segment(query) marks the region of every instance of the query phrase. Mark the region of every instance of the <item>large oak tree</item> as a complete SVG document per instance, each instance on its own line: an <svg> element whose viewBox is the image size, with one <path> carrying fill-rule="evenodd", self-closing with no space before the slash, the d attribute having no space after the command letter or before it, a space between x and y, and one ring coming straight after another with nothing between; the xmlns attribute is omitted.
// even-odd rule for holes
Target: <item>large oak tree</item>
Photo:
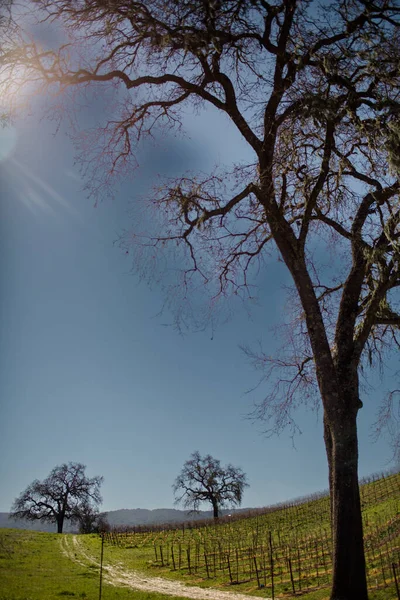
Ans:
<svg viewBox="0 0 400 600"><path fill-rule="evenodd" d="M291 422L291 408L299 399L312 395L316 387L323 407L324 435L329 469L333 539L333 567L332 600L366 600L367 590L358 476L357 414L361 408L359 373L390 349L398 349L399 303L400 209L399 205L400 133L399 119L400 9L396 0L341 0L319 3L309 0L146 0L32 0L38 19L54 22L68 34L59 49L43 49L29 42L0 58L8 82L20 77L23 64L25 81L38 81L51 93L103 85L119 86L119 95L96 139L86 138L82 158L97 156L90 181L95 192L110 184L109 176L132 168L136 143L145 135L158 134L161 127L178 127L187 111L207 105L221 115L222 125L229 119L254 157L251 163L236 165L230 172L216 169L205 176L192 174L165 184L152 196L154 234L131 236L130 241L149 247L151 258L170 244L187 252L188 267L184 270L181 290L208 283L216 297L233 293L247 295L255 266L262 266L271 246L275 248L291 274L295 291L290 340L279 357L257 356L256 361L267 368L271 392L260 407L259 416L276 418L276 428Z"/></svg>
<svg viewBox="0 0 400 600"><path fill-rule="evenodd" d="M62 534L65 518L82 524L89 510L97 514L97 508L101 501L100 488L103 478L99 476L88 478L85 473L86 468L83 464L70 462L54 467L50 473L43 481L35 480L16 498L11 509L10 518L19 519L26 519L32 521L38 520L57 524L57 532Z"/></svg>

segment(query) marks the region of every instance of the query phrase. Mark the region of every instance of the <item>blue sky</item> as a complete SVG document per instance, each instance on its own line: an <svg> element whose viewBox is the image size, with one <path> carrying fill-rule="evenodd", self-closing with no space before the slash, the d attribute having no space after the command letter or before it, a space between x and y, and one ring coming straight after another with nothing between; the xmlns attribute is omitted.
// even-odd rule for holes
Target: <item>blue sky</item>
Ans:
<svg viewBox="0 0 400 600"><path fill-rule="evenodd" d="M157 508L173 506L172 483L186 459L195 449L244 468L250 484L244 495L243 506L263 506L327 488L327 470L321 419L315 412L303 408L296 417L303 434L296 438L294 447L288 433L269 438L261 433L263 426L246 419L254 401L262 400L266 387L249 394L244 393L258 382L258 377L238 346L262 341L267 352L274 349L275 335L270 329L282 319L285 301L282 285L289 280L283 265L272 262L258 277L260 302L249 314L240 303L235 304L232 318L215 330L179 335L170 325L172 317L167 310L159 314L165 300L161 287L140 282L132 270L132 259L114 243L124 229L134 228L132 211L160 172L172 174L196 167L205 170L216 160L231 162L243 157L244 148L233 132L212 113L186 118L189 137L163 140L160 146L141 149L139 171L116 191L115 199L96 205L86 197L78 167L74 165L74 150L62 126L56 135L54 124L39 120L35 114L16 121L13 131L0 130L1 233L0 238L1 283L0 316L0 511L8 511L14 498L35 478L44 478L55 465L72 460L86 464L88 475L103 474L104 511L122 508ZM392 453L385 437L373 445L369 429L375 418L378 399L387 386L388 380L369 393L359 419L360 447L360 476L388 468Z"/></svg>

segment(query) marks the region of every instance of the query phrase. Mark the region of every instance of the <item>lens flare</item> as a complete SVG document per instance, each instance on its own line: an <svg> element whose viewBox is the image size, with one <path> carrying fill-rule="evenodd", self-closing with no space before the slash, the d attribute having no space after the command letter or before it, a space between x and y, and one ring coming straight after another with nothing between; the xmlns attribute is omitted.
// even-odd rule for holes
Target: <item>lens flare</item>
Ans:
<svg viewBox="0 0 400 600"><path fill-rule="evenodd" d="M3 126L0 126L0 163L6 160L12 156L16 148L17 142L17 133L15 128L11 125L7 125Z"/></svg>

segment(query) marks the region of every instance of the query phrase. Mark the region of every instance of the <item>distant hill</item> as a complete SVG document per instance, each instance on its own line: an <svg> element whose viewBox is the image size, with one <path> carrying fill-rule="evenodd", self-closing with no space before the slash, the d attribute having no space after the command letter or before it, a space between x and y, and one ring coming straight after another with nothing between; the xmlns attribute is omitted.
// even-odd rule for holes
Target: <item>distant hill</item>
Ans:
<svg viewBox="0 0 400 600"><path fill-rule="evenodd" d="M154 510L136 508L138 509L121 509L107 512L107 520L112 527L159 524L164 523L181 522L212 518L212 511L201 511L197 514L193 515L189 515L187 511L172 509L152 509ZM55 524L44 523L40 521L32 522L20 519L16 520L9 519L9 513L3 513L0 513L0 528L10 528L25 529L37 531L53 532L57 529ZM76 527L69 522L65 522L64 532L71 532L76 531Z"/></svg>
<svg viewBox="0 0 400 600"><path fill-rule="evenodd" d="M151 510L137 508L139 509L123 509L107 512L107 521L113 526L145 525L165 523L178 522L208 518L212 516L212 511L202 511L196 515L189 515L188 512L176 509L155 509Z"/></svg>
<svg viewBox="0 0 400 600"><path fill-rule="evenodd" d="M9 519L9 513L0 512L0 528L8 528L25 529L34 531L51 532L56 532L56 525L49 523L44 523L40 521L35 521L33 522L21 519L15 520ZM64 532L71 532L76 531L76 527L70 524L72 523L65 521Z"/></svg>

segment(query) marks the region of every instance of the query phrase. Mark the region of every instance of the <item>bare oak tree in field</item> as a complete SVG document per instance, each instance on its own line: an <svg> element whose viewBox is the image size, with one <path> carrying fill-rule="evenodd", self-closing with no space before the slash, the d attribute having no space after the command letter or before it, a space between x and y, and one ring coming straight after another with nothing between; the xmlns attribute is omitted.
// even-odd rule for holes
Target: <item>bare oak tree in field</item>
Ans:
<svg viewBox="0 0 400 600"><path fill-rule="evenodd" d="M333 577L331 599L366 600L367 590L358 476L357 415L362 406L358 375L384 358L385 352L399 349L400 165L399 85L400 81L400 8L396 0L339 0L321 5L311 0L150 0L134 2L127 0L31 0L39 20L53 22L66 31L65 43L48 51L29 42L0 60L7 83L25 67L25 81L39 81L49 93L111 85L119 90L108 120L99 130L95 144L87 137L82 157L97 156L90 181L93 188L110 184L109 177L134 168L135 144L142 138L181 125L186 111L208 107L220 115L222 128L228 119L252 154L251 163L177 179L156 190L152 199L154 233L145 238L139 231L129 239L149 248L151 257L171 246L186 251L188 266L179 285L184 290L209 284L215 297L248 293L252 275L274 248L292 276L295 291L290 336L280 356L257 355L254 360L267 369L269 393L259 408L259 417L275 419L277 429L291 423L291 409L300 401L318 394L323 408L324 434L329 470L333 540Z"/></svg>
<svg viewBox="0 0 400 600"><path fill-rule="evenodd" d="M97 514L97 508L101 501L100 488L103 478L98 476L89 479L85 474L86 467L82 464L70 462L54 467L51 472L43 481L34 480L15 500L11 509L10 518L25 519L32 521L38 520L57 524L57 532L62 533L65 518L82 524L89 511Z"/></svg>
<svg viewBox="0 0 400 600"><path fill-rule="evenodd" d="M197 450L184 464L182 470L174 482L173 487L177 504L181 503L193 512L197 512L202 503L207 502L211 504L213 509L213 516L216 520L220 514L220 509L226 506L240 506L242 499L244 488L248 486L245 475L241 469L230 464L225 467L221 467L220 461L209 455L202 457Z"/></svg>

